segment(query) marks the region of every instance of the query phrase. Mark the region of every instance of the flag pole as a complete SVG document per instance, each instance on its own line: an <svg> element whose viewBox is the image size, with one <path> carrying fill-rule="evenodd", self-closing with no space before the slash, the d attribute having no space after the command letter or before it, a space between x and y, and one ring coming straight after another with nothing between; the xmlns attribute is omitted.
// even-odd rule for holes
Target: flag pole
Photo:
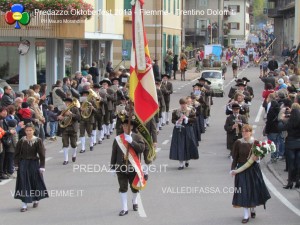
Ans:
<svg viewBox="0 0 300 225"><path fill-rule="evenodd" d="M128 128L127 135L130 135L131 129L132 113L132 102L133 101L129 100L129 105L128 120ZM129 150L129 144L128 142L127 149L125 158L126 166L126 173L128 173L128 166Z"/></svg>

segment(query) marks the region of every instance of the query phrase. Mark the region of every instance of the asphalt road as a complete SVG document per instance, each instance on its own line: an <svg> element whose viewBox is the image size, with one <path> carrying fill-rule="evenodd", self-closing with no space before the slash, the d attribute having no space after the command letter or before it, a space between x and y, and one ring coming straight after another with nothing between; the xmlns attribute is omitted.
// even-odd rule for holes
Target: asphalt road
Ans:
<svg viewBox="0 0 300 225"><path fill-rule="evenodd" d="M139 199L139 212L133 212L131 203L129 199L129 214L124 217L117 216L121 208L121 202L118 190L117 178L111 173L107 171L109 165L113 138L104 141L102 145L97 145L93 152L88 151L83 154L78 154L77 163L70 163L66 166L62 166L61 140L51 143L46 141L47 155L45 181L51 197L41 201L37 209L33 209L31 205L26 213L19 213L21 202L12 198L16 181L0 182L0 224L11 225L20 224L25 225L33 223L47 225L97 225L101 224L106 225L129 224L127 225L149 224L196 225L241 224L243 213L242 209L236 209L231 206L234 179L229 174L231 161L227 158L228 152L226 148L226 135L223 127L225 122L225 105L228 100L227 96L230 86L235 83L229 73L225 82L225 98L215 98L211 113L210 126L202 137L202 141L199 147L199 160L191 161L189 167L181 171L177 170L178 162L169 160L169 151L173 125L164 126L159 135L157 159L151 168L149 179L146 189L141 192ZM265 211L262 206L257 208L257 218L250 220L250 224L284 224L299 225L300 207L300 200L299 195L295 190L282 190L282 185L267 169L268 156L261 164L272 197L267 203ZM263 123L260 107L261 103L262 82L258 79L259 73L258 68L249 68L239 72L239 77L247 76L251 81L250 85L254 88L255 94L250 111L250 124L255 126L255 138L261 138ZM181 81L175 80L173 84L175 92L172 96L171 109L177 108L179 99L190 94L194 81Z"/></svg>

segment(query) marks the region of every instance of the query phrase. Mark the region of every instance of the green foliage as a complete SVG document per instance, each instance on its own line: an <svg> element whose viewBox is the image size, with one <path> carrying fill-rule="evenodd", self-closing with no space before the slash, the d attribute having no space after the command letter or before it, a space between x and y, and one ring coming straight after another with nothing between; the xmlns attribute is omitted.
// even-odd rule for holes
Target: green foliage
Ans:
<svg viewBox="0 0 300 225"><path fill-rule="evenodd" d="M253 5L253 11L255 22L256 24L261 23L261 22L266 23L266 22L268 18L267 14L264 14L263 11L264 8L267 8L267 1L265 0L254 0Z"/></svg>

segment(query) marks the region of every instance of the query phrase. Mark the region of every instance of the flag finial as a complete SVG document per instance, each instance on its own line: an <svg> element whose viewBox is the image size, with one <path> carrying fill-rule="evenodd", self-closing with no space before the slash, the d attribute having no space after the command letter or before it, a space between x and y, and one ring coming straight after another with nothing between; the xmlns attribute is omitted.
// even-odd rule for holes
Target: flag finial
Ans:
<svg viewBox="0 0 300 225"><path fill-rule="evenodd" d="M136 0L132 0L131 3L132 6L136 4Z"/></svg>

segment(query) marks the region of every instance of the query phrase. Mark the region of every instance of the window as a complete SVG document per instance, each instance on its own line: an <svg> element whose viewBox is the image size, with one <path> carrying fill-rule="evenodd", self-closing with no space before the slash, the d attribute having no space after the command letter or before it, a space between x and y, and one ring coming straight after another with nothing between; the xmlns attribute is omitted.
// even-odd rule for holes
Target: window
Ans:
<svg viewBox="0 0 300 225"><path fill-rule="evenodd" d="M237 39L231 39L231 45L234 45L236 40Z"/></svg>
<svg viewBox="0 0 300 225"><path fill-rule="evenodd" d="M179 15L180 4L180 0L177 0L177 11L178 9L177 15Z"/></svg>
<svg viewBox="0 0 300 225"><path fill-rule="evenodd" d="M168 49L171 49L173 52L173 40L172 35L168 35Z"/></svg>
<svg viewBox="0 0 300 225"><path fill-rule="evenodd" d="M176 15L176 0L173 0L173 14Z"/></svg>
<svg viewBox="0 0 300 225"><path fill-rule="evenodd" d="M240 29L240 23L234 22L227 24L229 25L229 29L233 29L238 30Z"/></svg>
<svg viewBox="0 0 300 225"><path fill-rule="evenodd" d="M167 3L166 0L164 0L163 6L163 10L166 11L166 7Z"/></svg>
<svg viewBox="0 0 300 225"><path fill-rule="evenodd" d="M171 0L168 0L168 13L171 13Z"/></svg>
<svg viewBox="0 0 300 225"><path fill-rule="evenodd" d="M128 11L132 9L131 0L124 0L124 10Z"/></svg>
<svg viewBox="0 0 300 225"><path fill-rule="evenodd" d="M250 24L248 23L246 23L246 30L250 30Z"/></svg>
<svg viewBox="0 0 300 225"><path fill-rule="evenodd" d="M238 13L240 12L240 6L238 5L229 5L229 8L230 10L235 12Z"/></svg>

